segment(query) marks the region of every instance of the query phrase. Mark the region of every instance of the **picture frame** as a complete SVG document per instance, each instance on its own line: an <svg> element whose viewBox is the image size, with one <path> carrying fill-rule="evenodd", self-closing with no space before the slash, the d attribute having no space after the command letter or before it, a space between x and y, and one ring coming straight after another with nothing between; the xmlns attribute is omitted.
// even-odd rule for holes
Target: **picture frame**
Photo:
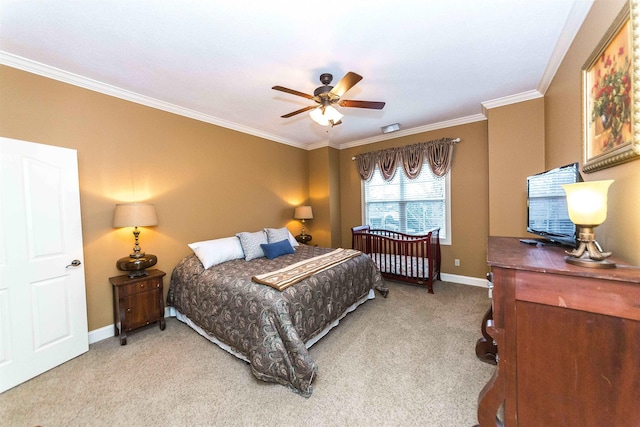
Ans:
<svg viewBox="0 0 640 427"><path fill-rule="evenodd" d="M589 173L640 158L640 141L638 125L640 121L640 89L638 85L640 78L640 48L634 32L638 29L637 8L637 0L630 0L624 6L596 48L586 61L582 69L583 101L583 173Z"/></svg>

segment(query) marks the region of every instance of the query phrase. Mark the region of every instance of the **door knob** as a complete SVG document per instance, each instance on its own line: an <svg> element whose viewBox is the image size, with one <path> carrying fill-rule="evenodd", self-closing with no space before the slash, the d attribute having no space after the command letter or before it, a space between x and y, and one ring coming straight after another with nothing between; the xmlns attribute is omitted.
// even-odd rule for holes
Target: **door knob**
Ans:
<svg viewBox="0 0 640 427"><path fill-rule="evenodd" d="M77 266L81 265L81 261L76 259L72 261L71 264L68 265L64 268L75 267L79 267Z"/></svg>

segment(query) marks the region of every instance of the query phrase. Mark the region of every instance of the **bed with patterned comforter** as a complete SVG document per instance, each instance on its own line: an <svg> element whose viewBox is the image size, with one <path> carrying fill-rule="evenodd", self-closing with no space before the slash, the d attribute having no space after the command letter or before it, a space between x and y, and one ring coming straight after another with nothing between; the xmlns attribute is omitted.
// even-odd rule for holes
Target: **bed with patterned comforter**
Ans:
<svg viewBox="0 0 640 427"><path fill-rule="evenodd" d="M299 245L294 253L272 259L262 258L247 261L241 259L225 262L206 269L194 254L186 257L174 268L166 302L192 323L230 348L249 362L253 373L257 378L286 385L307 398L312 394L312 383L318 368L308 351L307 346L361 302L373 297L373 289L377 289L384 297L388 291L378 269L369 256L362 254L314 274L281 291L252 281L252 277L284 268L291 264L328 253L333 249Z"/></svg>

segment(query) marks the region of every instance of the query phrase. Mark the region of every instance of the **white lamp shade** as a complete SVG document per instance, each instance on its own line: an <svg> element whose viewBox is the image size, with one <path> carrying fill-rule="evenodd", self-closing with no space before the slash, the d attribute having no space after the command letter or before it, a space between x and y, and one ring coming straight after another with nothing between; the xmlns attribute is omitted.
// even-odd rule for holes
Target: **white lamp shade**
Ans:
<svg viewBox="0 0 640 427"><path fill-rule="evenodd" d="M127 203L125 204L117 204L114 212L113 221L113 228L127 227L148 226L154 226L158 224L157 216L154 204L132 203Z"/></svg>
<svg viewBox="0 0 640 427"><path fill-rule="evenodd" d="M606 220L607 214L607 195L609 187L615 180L604 180L602 181L593 181L562 185L567 195L567 204L570 220L577 225L587 225L596 226L601 224Z"/></svg>
<svg viewBox="0 0 640 427"><path fill-rule="evenodd" d="M313 219L313 215L311 206L300 206L295 208L294 215L294 219L305 220L309 219Z"/></svg>
<svg viewBox="0 0 640 427"><path fill-rule="evenodd" d="M330 105L326 107L325 106L324 113L322 107L318 107L310 111L309 115L315 122L323 126L328 126L332 124L335 124L341 120L343 116L339 111Z"/></svg>

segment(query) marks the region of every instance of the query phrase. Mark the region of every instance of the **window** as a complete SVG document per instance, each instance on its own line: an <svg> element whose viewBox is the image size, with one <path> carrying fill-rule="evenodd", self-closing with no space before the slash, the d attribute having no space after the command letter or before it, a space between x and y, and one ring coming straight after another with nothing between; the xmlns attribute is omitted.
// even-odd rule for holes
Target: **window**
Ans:
<svg viewBox="0 0 640 427"><path fill-rule="evenodd" d="M451 240L450 217L450 172L446 174L444 178L436 178L426 164L417 178L413 180L408 179L400 165L392 181L386 182L377 167L370 181L363 181L364 217L364 223L369 225L373 228L382 228L410 234L422 234L435 227L440 227L440 240L442 244L450 244Z"/></svg>

